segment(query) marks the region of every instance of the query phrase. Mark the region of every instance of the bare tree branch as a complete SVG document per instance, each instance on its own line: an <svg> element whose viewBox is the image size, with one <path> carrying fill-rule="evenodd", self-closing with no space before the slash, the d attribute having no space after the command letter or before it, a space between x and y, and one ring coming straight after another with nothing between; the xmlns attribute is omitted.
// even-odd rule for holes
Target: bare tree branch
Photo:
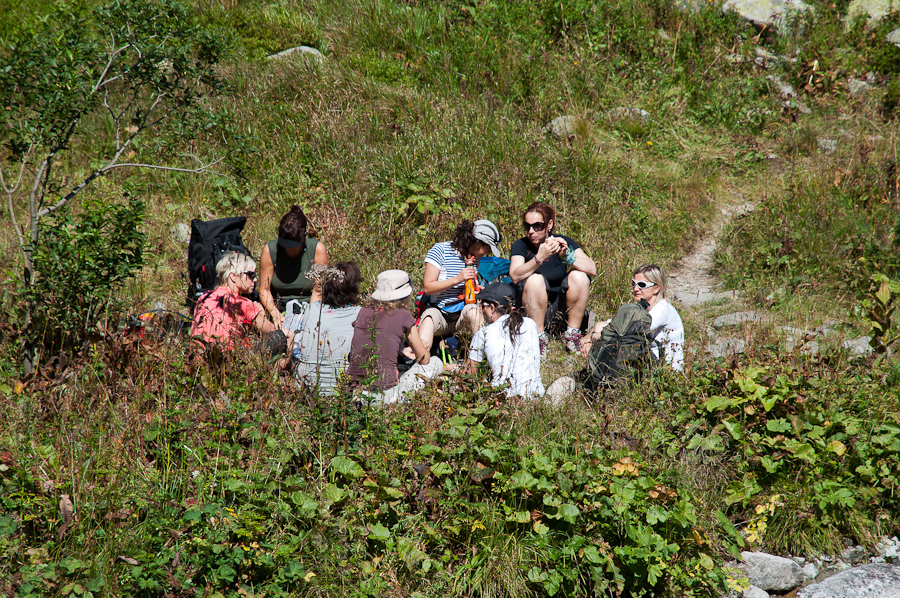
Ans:
<svg viewBox="0 0 900 598"><path fill-rule="evenodd" d="M140 163L132 163L110 164L93 172L67 194L54 204L43 209L37 213L38 219L61 208L69 201L94 180L99 177L114 169L126 167L152 169L176 172L181 172L195 174L206 172L213 166L224 160L224 156L208 164L192 169Z"/></svg>

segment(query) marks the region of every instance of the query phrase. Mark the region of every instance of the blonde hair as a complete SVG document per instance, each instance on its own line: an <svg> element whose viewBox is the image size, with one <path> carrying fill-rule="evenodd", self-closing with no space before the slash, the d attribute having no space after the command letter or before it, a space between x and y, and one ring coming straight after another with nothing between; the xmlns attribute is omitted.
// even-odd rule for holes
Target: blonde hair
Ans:
<svg viewBox="0 0 900 598"><path fill-rule="evenodd" d="M633 272L632 277L638 274L642 274L648 281L655 283L659 287L661 297L666 299L668 277L663 269L657 265L653 264L645 264L636 268Z"/></svg>
<svg viewBox="0 0 900 598"><path fill-rule="evenodd" d="M216 273L221 285L225 285L231 274L241 274L248 271L256 271L256 266L254 260L249 256L240 252L231 251L224 254L216 264Z"/></svg>

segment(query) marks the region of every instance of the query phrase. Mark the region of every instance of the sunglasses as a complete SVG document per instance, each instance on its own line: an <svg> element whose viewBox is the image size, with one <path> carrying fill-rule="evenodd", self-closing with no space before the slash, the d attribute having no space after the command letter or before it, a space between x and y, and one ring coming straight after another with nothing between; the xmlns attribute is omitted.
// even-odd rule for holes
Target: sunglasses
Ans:
<svg viewBox="0 0 900 598"><path fill-rule="evenodd" d="M251 281L256 279L257 275L257 271L246 271L242 274L245 274Z"/></svg>
<svg viewBox="0 0 900 598"><path fill-rule="evenodd" d="M656 286L656 283L647 281L639 281L632 279L631 281L632 287L636 286L640 289L643 290L651 287Z"/></svg>
<svg viewBox="0 0 900 598"><path fill-rule="evenodd" d="M525 222L523 225L525 232L529 232L532 229L537 232L541 232L545 229L546 225L544 222L540 222L530 223Z"/></svg>

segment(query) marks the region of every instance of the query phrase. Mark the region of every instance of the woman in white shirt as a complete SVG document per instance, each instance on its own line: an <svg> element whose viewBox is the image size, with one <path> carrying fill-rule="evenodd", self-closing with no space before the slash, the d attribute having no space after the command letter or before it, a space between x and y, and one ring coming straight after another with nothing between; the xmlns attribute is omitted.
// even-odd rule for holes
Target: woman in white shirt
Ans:
<svg viewBox="0 0 900 598"><path fill-rule="evenodd" d="M684 370L684 326L676 309L666 300L667 276L664 270L655 264L645 264L633 270L632 291L636 302L643 300L649 304L648 311L651 317L651 330L655 335L655 342L651 349L655 356L659 358L659 346L663 349L665 362L678 371ZM580 341L582 352L586 357L593 341L600 338L600 332L610 321L596 323L592 332Z"/></svg>

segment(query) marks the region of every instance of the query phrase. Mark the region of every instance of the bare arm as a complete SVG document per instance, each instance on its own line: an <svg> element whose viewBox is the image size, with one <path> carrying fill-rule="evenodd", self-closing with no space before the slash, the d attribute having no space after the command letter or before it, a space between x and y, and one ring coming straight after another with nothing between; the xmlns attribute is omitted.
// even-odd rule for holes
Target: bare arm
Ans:
<svg viewBox="0 0 900 598"><path fill-rule="evenodd" d="M540 245L534 257L526 262L524 256L516 255L511 257L510 270L510 276L514 283L518 284L533 274L549 257L562 251L564 252L565 244L560 238L551 236Z"/></svg>
<svg viewBox="0 0 900 598"><path fill-rule="evenodd" d="M316 264L329 265L329 260L326 247L320 240L317 245L313 261ZM313 288L310 298L310 303L318 302L322 302L321 284L318 280Z"/></svg>
<svg viewBox="0 0 900 598"><path fill-rule="evenodd" d="M440 272L439 268L432 263L426 263L424 277L424 292L427 294L436 294L451 288L470 279L476 278L477 274L474 267L469 267L465 268L456 276L443 281L437 281Z"/></svg>
<svg viewBox="0 0 900 598"><path fill-rule="evenodd" d="M589 257L586 254L581 248L575 250L576 261L571 265L575 269L581 271L590 276L596 276L597 272L596 263Z"/></svg>
<svg viewBox="0 0 900 598"><path fill-rule="evenodd" d="M264 246L260 259L259 275L259 289L260 301L264 309L270 316L276 327L280 327L284 320L284 316L279 311L277 305L271 292L271 284L274 273L274 264L267 245Z"/></svg>

